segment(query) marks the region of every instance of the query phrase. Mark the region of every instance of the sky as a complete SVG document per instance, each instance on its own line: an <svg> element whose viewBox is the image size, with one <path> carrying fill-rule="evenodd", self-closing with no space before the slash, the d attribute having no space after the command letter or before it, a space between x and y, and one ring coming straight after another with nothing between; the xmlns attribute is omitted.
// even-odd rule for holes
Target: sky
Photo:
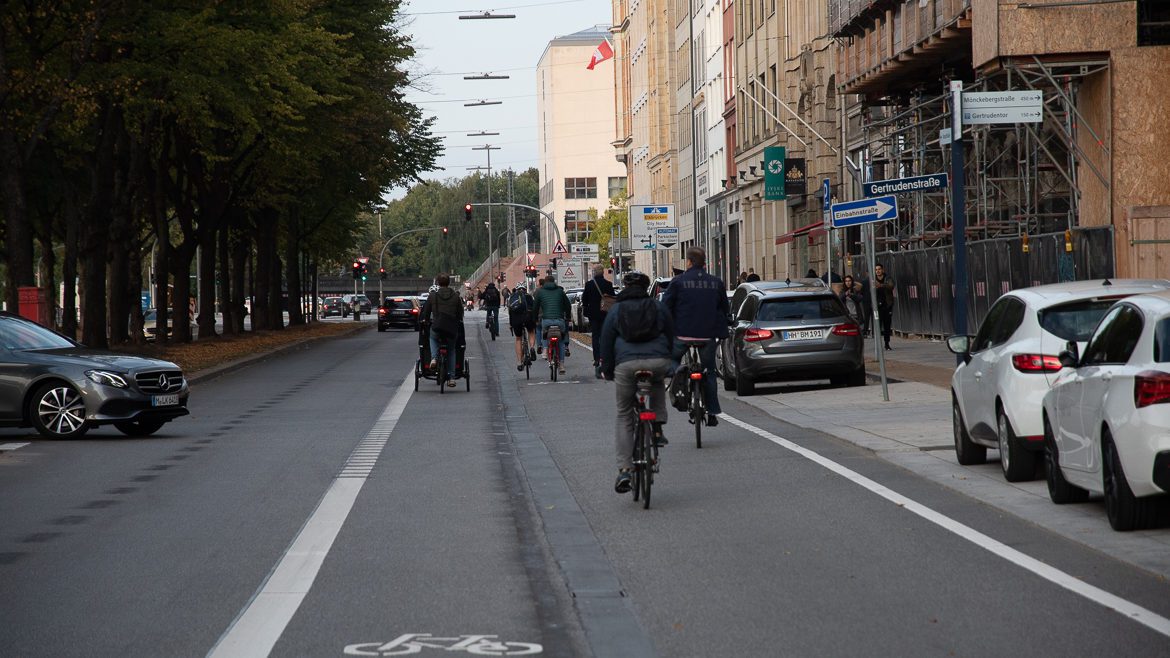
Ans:
<svg viewBox="0 0 1170 658"><path fill-rule="evenodd" d="M474 173L465 168L487 165L486 151L475 151L470 148L490 143L501 148L491 151L492 170L510 167L518 171L537 164L536 93L535 68L549 40L613 21L611 0L497 0L498 4L476 0L412 0L405 5L403 31L412 36L417 53L411 68L415 75L415 84L406 97L421 107L426 115L438 118L432 128L435 134L444 138L445 152L437 164L446 169L423 174L425 180L461 177ZM459 20L459 15L485 12L515 14L515 19L483 20ZM463 80L463 76L486 73L509 75L509 80ZM612 123L598 124L599 140L612 141ZM478 100L503 100L501 105L466 107L462 103ZM479 131L498 132L499 136L469 137L465 134ZM406 189L394 189L386 198L402 198Z"/></svg>

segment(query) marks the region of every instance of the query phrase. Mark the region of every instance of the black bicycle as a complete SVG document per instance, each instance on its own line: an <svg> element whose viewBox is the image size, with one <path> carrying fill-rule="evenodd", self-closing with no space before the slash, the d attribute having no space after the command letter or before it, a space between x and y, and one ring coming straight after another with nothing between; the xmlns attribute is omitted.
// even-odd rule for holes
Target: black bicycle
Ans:
<svg viewBox="0 0 1170 658"><path fill-rule="evenodd" d="M706 423L707 414L705 404L703 380L707 375L703 368L700 351L708 342L707 340L687 340L683 342L687 348L681 363L681 367L685 368L689 375L688 408L689 422L694 426L696 447L702 449L702 428Z"/></svg>
<svg viewBox="0 0 1170 658"><path fill-rule="evenodd" d="M522 332L522 347L523 361L522 361L526 376L526 379L530 379L530 368L535 356L535 354L530 345L528 339L529 331L525 328Z"/></svg>
<svg viewBox="0 0 1170 658"><path fill-rule="evenodd" d="M636 384L636 409L638 420L635 430L635 436L632 459L633 463L633 497L635 502L642 500L644 510L649 509L654 476L659 470L659 459L658 448L654 440L656 413L650 409L650 398L653 385L654 372L649 370L640 370L635 372Z"/></svg>

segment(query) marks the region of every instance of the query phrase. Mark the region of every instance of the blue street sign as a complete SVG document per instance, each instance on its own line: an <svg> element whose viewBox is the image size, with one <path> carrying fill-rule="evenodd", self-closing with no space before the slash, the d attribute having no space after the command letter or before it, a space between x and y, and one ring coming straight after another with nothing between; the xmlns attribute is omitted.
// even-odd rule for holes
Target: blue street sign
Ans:
<svg viewBox="0 0 1170 658"><path fill-rule="evenodd" d="M831 186L829 177L828 178L823 179L823 209L827 212L831 206Z"/></svg>
<svg viewBox="0 0 1170 658"><path fill-rule="evenodd" d="M834 204L831 207L831 227L839 228L867 223L890 220L896 217L898 213L896 197L892 195Z"/></svg>
<svg viewBox="0 0 1170 658"><path fill-rule="evenodd" d="M938 190L948 188L948 175L943 173L929 175L869 182L863 184L864 193L866 197L874 197L885 195Z"/></svg>

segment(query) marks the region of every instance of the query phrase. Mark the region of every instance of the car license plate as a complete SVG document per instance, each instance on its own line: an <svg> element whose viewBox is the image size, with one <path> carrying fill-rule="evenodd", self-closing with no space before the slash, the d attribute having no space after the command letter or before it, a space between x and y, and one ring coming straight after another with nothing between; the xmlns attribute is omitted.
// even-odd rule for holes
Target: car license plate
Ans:
<svg viewBox="0 0 1170 658"><path fill-rule="evenodd" d="M179 404L179 396L175 393L170 395L161 395L153 396L152 401L152 406L158 407L163 406L173 406Z"/></svg>
<svg viewBox="0 0 1170 658"><path fill-rule="evenodd" d="M782 332L782 339L788 341L810 340L823 339L825 330L817 329L815 330L804 330L786 331Z"/></svg>

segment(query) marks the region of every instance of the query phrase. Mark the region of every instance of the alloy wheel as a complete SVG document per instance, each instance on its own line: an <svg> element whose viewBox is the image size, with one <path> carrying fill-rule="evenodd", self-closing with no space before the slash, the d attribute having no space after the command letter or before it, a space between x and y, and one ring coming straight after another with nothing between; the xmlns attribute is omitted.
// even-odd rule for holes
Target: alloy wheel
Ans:
<svg viewBox="0 0 1170 658"><path fill-rule="evenodd" d="M998 442L1002 467L1005 473L1011 468L1010 458L1010 449L1008 443L1008 432L1006 415L1000 413L997 424L998 433Z"/></svg>
<svg viewBox="0 0 1170 658"><path fill-rule="evenodd" d="M76 433L84 426L85 418L85 406L79 393L68 387L61 386L47 389L42 395L38 402L36 412L42 426L57 435L66 436Z"/></svg>

